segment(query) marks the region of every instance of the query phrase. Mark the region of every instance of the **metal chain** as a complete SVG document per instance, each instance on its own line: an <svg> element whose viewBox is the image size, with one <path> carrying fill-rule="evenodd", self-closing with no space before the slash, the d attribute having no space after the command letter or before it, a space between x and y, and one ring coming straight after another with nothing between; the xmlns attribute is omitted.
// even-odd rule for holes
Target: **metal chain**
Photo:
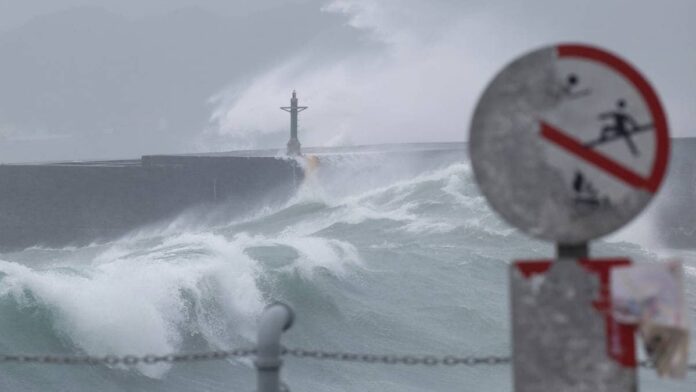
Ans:
<svg viewBox="0 0 696 392"><path fill-rule="evenodd" d="M256 355L256 349L250 348L240 348L226 351L211 351L207 352L135 356L137 355L78 356L6 354L0 354L0 364L8 363L29 364L98 365L121 365L132 366L140 364L174 363L183 362L218 360L233 358L249 357ZM507 356L462 356L406 355L353 353L304 349L300 348L282 348L282 355L296 358L377 364L397 365L452 366L507 365L511 363L511 358ZM652 361L639 361L639 366L643 368L654 368ZM688 365L688 371L696 371L696 363Z"/></svg>
<svg viewBox="0 0 696 392"><path fill-rule="evenodd" d="M511 358L507 356L497 356L493 355L485 356L466 356L462 357L450 355L444 356L422 355L393 355L363 354L340 352L331 352L319 350L310 350L299 348L284 348L282 354L298 358L307 358L321 360L330 360L351 362L372 363L395 365L418 365L435 366L439 365L452 366L462 365L465 366L488 365L506 365L511 363ZM645 360L639 362L638 365L643 368L654 369L653 361ZM688 371L696 371L696 363L692 363L687 366Z"/></svg>
<svg viewBox="0 0 696 392"><path fill-rule="evenodd" d="M208 352L155 355L150 354L142 356L130 355L118 356L114 355L100 356L70 356L48 355L28 355L20 354L14 355L0 354L0 364L5 363L15 363L26 364L30 363L49 364L80 365L97 365L101 364L110 365L118 365L120 364L130 366L141 364L172 363L197 361L218 360L236 357L248 357L256 354L256 349L250 349L242 348L225 351L212 351Z"/></svg>
<svg viewBox="0 0 696 392"><path fill-rule="evenodd" d="M464 357L450 355L444 356L422 355L392 355L364 354L340 352L330 352L318 350L310 350L299 348L283 349L283 355L299 358L307 358L321 360L330 360L350 362L375 363L393 365L416 365L435 366L440 365L451 366L462 365L466 366L487 365L501 365L510 363L510 357L504 356L462 356Z"/></svg>

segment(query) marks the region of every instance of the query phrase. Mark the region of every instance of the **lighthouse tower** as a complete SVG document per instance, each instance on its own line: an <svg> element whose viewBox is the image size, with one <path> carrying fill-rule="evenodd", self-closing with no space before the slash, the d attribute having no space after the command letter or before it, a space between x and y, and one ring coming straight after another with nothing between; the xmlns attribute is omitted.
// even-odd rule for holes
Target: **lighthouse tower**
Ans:
<svg viewBox="0 0 696 392"><path fill-rule="evenodd" d="M290 125L290 139L287 144L287 155L292 156L296 156L301 155L301 145L298 139L297 135L298 113L308 108L307 106L298 106L298 101L295 90L293 90L291 99L289 107L281 107L281 109L285 111L290 113L291 118Z"/></svg>

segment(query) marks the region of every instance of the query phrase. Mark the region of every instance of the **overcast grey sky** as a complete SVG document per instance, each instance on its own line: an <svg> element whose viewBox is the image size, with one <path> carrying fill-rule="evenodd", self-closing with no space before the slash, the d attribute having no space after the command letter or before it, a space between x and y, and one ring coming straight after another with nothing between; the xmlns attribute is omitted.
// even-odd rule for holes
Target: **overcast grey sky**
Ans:
<svg viewBox="0 0 696 392"><path fill-rule="evenodd" d="M306 145L333 145L396 142L465 140L471 111L486 82L508 61L532 48L564 41L584 42L608 48L634 63L654 85L664 102L674 136L696 136L696 7L696 0L642 1L566 1L418 0L266 0L262 1L126 0L0 0L0 162L16 161L134 157L144 154L284 146L288 116L277 107L286 104L291 90L297 88L301 101L311 107L301 116L301 141Z"/></svg>

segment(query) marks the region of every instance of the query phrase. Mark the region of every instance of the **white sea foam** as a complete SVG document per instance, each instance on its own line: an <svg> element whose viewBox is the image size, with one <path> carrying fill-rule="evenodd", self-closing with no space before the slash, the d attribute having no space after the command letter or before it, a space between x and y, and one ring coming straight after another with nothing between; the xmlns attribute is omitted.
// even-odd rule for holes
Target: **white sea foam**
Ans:
<svg viewBox="0 0 696 392"><path fill-rule="evenodd" d="M51 269L37 270L12 262L0 261L0 271L5 275L0 282L0 296L11 296L24 306L44 306L53 317L53 326L59 336L64 336L80 350L93 355L165 353L178 351L188 333L200 333L214 346L236 337L222 334L221 322L239 338L251 339L253 321L263 306L260 291L255 283L256 263L237 248L219 236L187 236L170 238L152 249L142 252L108 251L100 257L100 262L79 270ZM168 365L140 366L141 373L151 377L159 377L168 369Z"/></svg>
<svg viewBox="0 0 696 392"><path fill-rule="evenodd" d="M692 266L686 266L685 265L684 270L688 276L689 275L693 277L696 277L696 267Z"/></svg>
<svg viewBox="0 0 696 392"><path fill-rule="evenodd" d="M322 268L328 270L337 275L345 274L347 265L359 266L362 262L359 253L355 247L348 242L315 236L297 236L289 234L285 234L272 238L259 235L251 236L246 233L240 233L234 237L234 241L246 250L254 247L285 246L293 249L299 254L292 264L286 266L285 269L293 269L310 279L316 268Z"/></svg>
<svg viewBox="0 0 696 392"><path fill-rule="evenodd" d="M249 212L230 221L213 225L209 224L210 220L188 211L170 222L158 224L143 228L128 234L113 244L134 243L148 239L178 235L182 233L203 233L255 222L286 210L304 205L315 204L326 206L314 215L304 216L299 221L291 222L289 226L279 229L283 235L308 236L339 223L356 225L373 220L390 220L401 223L404 230L411 232L447 232L456 228L457 224L453 222L443 222L441 217L434 219L415 212L419 207L432 201L418 196L417 191L436 185L442 192L442 197L449 197L462 207L485 214L489 213L484 200L476 191L472 192L471 173L470 165L463 163L456 163L440 169L426 172L411 178L400 180L362 192L345 194L337 193L314 172L308 175L296 194L285 205L275 206L268 206ZM355 160L355 165L360 165L360 160ZM468 225L475 223L469 220Z"/></svg>
<svg viewBox="0 0 696 392"><path fill-rule="evenodd" d="M40 306L50 311L57 334L65 337L80 350L93 355L166 353L178 351L189 334L200 334L212 347L228 347L232 341L253 339L253 328L256 317L263 308L264 302L256 280L261 271L259 263L246 253L249 248L261 246L286 246L294 249L298 255L294 262L285 268L296 270L310 279L314 270L319 267L339 275L345 272L346 264L360 264L360 257L355 247L343 241L312 236L282 235L276 238L240 233L231 239L210 233L186 233L162 238L161 242L144 249L131 241L117 242L107 247L88 264L76 269L34 269L14 262L0 261L0 296L11 296L24 306ZM169 368L169 364L154 366L142 366L138 369L149 377L161 377Z"/></svg>
<svg viewBox="0 0 696 392"><path fill-rule="evenodd" d="M449 223L433 220L419 219L421 220L415 220L405 225L404 228L407 231L415 233L446 233L454 230L458 227Z"/></svg>
<svg viewBox="0 0 696 392"><path fill-rule="evenodd" d="M311 217L284 229L284 233L308 234L315 233L339 223L355 225L372 220L390 220L401 223L404 230L411 232L448 232L458 228L458 223L442 221L442 217L430 218L414 212L420 207L434 202L416 195L421 189L430 189L432 185L438 184L443 196L447 196L465 208L470 209L472 213L489 214L483 198L472 190L470 165L462 163L456 163L441 169L427 172L412 178L396 182L360 193L341 197L333 197L317 178L311 178L303 185L295 198L291 201L290 205L306 203L322 203L327 206L330 212ZM467 221L468 225L478 221L476 217L475 221ZM504 231L506 236L510 231Z"/></svg>

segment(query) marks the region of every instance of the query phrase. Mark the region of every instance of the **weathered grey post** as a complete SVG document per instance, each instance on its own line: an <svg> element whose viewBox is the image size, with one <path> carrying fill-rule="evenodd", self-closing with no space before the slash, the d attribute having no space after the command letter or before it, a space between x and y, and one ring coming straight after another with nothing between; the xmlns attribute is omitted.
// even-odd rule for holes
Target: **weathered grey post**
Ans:
<svg viewBox="0 0 696 392"><path fill-rule="evenodd" d="M280 369L282 365L280 340L282 333L291 327L294 319L294 314L292 308L285 304L281 303L275 303L268 306L264 311L260 318L257 341L257 356L254 363L257 369L257 392L278 392L287 390L280 381Z"/></svg>

